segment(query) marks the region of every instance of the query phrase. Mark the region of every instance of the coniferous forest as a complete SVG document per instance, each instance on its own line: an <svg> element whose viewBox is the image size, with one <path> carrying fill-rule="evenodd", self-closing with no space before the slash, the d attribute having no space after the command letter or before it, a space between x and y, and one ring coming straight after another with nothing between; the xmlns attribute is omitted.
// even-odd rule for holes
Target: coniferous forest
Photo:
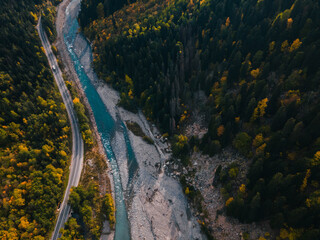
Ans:
<svg viewBox="0 0 320 240"><path fill-rule="evenodd" d="M319 1L311 0L243 0L171 0L167 1L153 0L138 1L130 4L119 2L115 8L111 1L97 1L83 0L79 20L83 31L93 44L95 69L101 78L121 92L120 105L132 111L142 108L147 117L171 135L178 134L196 109L205 114L209 132L201 139L187 139L182 136L173 138L173 156L186 159L196 146L204 153L212 156L226 147L231 146L252 162L248 171L245 191L230 191L226 206L227 214L245 222L268 220L272 228L279 229L285 226L296 239L320 239L320 187L320 100L319 96L320 70L320 10ZM198 102L197 94L204 91L206 98L205 102ZM220 181L225 182L229 180L220 176Z"/></svg>

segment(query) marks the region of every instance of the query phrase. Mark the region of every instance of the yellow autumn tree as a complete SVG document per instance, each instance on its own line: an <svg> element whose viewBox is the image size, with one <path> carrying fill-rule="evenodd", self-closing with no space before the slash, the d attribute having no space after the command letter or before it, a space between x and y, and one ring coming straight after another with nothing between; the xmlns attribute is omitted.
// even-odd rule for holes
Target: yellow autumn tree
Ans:
<svg viewBox="0 0 320 240"><path fill-rule="evenodd" d="M129 86L131 89L133 86L133 82L131 78L127 75L125 75L125 81Z"/></svg>
<svg viewBox="0 0 320 240"><path fill-rule="evenodd" d="M287 23L287 27L288 29L292 27L293 19L292 18L288 18Z"/></svg>
<svg viewBox="0 0 320 240"><path fill-rule="evenodd" d="M311 162L312 166L316 166L320 165L320 151L317 151L314 155L314 156Z"/></svg>
<svg viewBox="0 0 320 240"><path fill-rule="evenodd" d="M307 185L307 181L311 174L310 168L309 170L308 168L305 176L303 180L303 182L300 188L300 191L303 192Z"/></svg>
<svg viewBox="0 0 320 240"><path fill-rule="evenodd" d="M24 216L20 218L20 223L18 227L21 229L27 229L30 223L29 222L27 218L27 217Z"/></svg>
<svg viewBox="0 0 320 240"><path fill-rule="evenodd" d="M232 197L230 197L226 202L225 206L227 206L235 199Z"/></svg>
<svg viewBox="0 0 320 240"><path fill-rule="evenodd" d="M188 140L187 136L181 135L179 135L178 138L178 143L182 148L188 141Z"/></svg>
<svg viewBox="0 0 320 240"><path fill-rule="evenodd" d="M105 212L106 215L109 222L111 228L113 229L116 221L115 216L115 210L114 201L111 194L110 193L106 193L105 198L104 196L103 204Z"/></svg>
<svg viewBox="0 0 320 240"><path fill-rule="evenodd" d="M264 134L260 133L259 134L258 133L254 139L252 144L254 148L257 148L262 145L264 141L263 135Z"/></svg>
<svg viewBox="0 0 320 240"><path fill-rule="evenodd" d="M250 72L251 76L255 79L259 76L260 72L260 69L258 68L256 69L255 69Z"/></svg>
<svg viewBox="0 0 320 240"><path fill-rule="evenodd" d="M30 12L30 13L34 19L34 22L37 23L38 22L38 18L36 14L31 11Z"/></svg>
<svg viewBox="0 0 320 240"><path fill-rule="evenodd" d="M188 6L189 7L194 6L194 4L193 0L190 0Z"/></svg>
<svg viewBox="0 0 320 240"><path fill-rule="evenodd" d="M251 119L252 122L259 118L262 118L265 114L265 110L267 106L268 98L265 98L258 102L258 104L256 108L255 108L252 116Z"/></svg>
<svg viewBox="0 0 320 240"><path fill-rule="evenodd" d="M74 104L76 104L80 102L79 98L75 97L73 101Z"/></svg>
<svg viewBox="0 0 320 240"><path fill-rule="evenodd" d="M261 133L257 134L252 143L253 148L255 148L255 151L256 155L261 155L263 154L266 147L266 144L264 140L263 135L264 134Z"/></svg>
<svg viewBox="0 0 320 240"><path fill-rule="evenodd" d="M180 157L186 153L185 148L187 146L188 140L187 136L181 135L175 135L174 138L175 142L172 147L173 155L177 157Z"/></svg>
<svg viewBox="0 0 320 240"><path fill-rule="evenodd" d="M133 99L133 93L132 89L129 89L128 95L130 99Z"/></svg>
<svg viewBox="0 0 320 240"><path fill-rule="evenodd" d="M267 146L266 143L264 143L256 149L256 155L262 155L263 154L266 147Z"/></svg>
<svg viewBox="0 0 320 240"><path fill-rule="evenodd" d="M227 28L230 24L230 20L229 16L226 20L225 25Z"/></svg>
<svg viewBox="0 0 320 240"><path fill-rule="evenodd" d="M181 123L185 121L187 117L187 111L185 110L181 116L179 122Z"/></svg>
<svg viewBox="0 0 320 240"><path fill-rule="evenodd" d="M223 125L220 125L217 129L217 134L219 137L223 135L225 129Z"/></svg>
<svg viewBox="0 0 320 240"><path fill-rule="evenodd" d="M25 205L25 200L22 196L23 192L21 189L14 189L13 195L10 200L13 204L14 205L18 207L21 207Z"/></svg>
<svg viewBox="0 0 320 240"><path fill-rule="evenodd" d="M246 188L245 184L241 184L240 188L239 186L239 190L241 193L245 193L246 189Z"/></svg>
<svg viewBox="0 0 320 240"><path fill-rule="evenodd" d="M289 52L292 52L296 50L300 47L302 43L299 39L298 37L296 40L294 40L289 49Z"/></svg>

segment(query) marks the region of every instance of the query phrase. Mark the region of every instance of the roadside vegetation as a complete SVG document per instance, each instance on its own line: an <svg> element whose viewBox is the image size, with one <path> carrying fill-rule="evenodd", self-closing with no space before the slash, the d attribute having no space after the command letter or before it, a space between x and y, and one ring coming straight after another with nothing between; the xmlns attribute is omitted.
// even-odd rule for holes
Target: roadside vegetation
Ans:
<svg viewBox="0 0 320 240"><path fill-rule="evenodd" d="M42 8L42 25L45 32L48 37L50 43L53 43L56 39L57 35L55 25L56 10L56 6L49 3ZM56 50L54 47L53 51L56 55ZM57 1L55 2L59 2L61 1Z"/></svg>
<svg viewBox="0 0 320 240"><path fill-rule="evenodd" d="M81 103L79 98L77 97L76 96L73 100L74 107L79 121L82 137L86 146L90 149L91 146L92 148L93 143L93 139L92 132L90 128L90 124L89 120L87 116L87 112L85 108L84 104Z"/></svg>

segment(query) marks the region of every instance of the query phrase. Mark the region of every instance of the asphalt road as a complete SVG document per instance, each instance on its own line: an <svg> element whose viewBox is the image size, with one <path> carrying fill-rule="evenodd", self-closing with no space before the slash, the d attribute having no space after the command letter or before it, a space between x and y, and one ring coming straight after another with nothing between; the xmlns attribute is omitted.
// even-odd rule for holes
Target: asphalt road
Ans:
<svg viewBox="0 0 320 240"><path fill-rule="evenodd" d="M70 192L71 186L77 186L79 182L83 164L84 146L76 114L73 106L73 102L69 92L62 77L62 73L57 63L56 58L51 49L51 46L45 33L43 30L40 16L37 28L38 32L48 60L50 66L64 103L66 108L71 125L72 133L72 157L70 167L68 184L64 196L63 201L60 206L58 218L51 239L56 240L61 234L59 233L60 229L64 227L64 224L67 220L70 214L71 207L68 204L68 200Z"/></svg>

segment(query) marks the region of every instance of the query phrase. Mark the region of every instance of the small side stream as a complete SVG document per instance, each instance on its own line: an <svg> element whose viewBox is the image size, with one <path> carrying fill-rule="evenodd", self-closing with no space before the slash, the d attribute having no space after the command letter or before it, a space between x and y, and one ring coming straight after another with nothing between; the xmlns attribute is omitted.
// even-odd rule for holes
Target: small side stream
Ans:
<svg viewBox="0 0 320 240"><path fill-rule="evenodd" d="M71 4L79 9L80 0L72 0L66 11L66 22L64 28L64 41L67 47L75 69L87 98L92 109L99 133L101 137L104 148L112 169L114 183L116 214L115 239L118 240L125 240L130 239L130 225L128 220L128 216L126 208L124 194L121 179L120 172L115 153L113 151L111 143L117 129L117 127L121 126L123 136L124 136L128 162L129 176L129 183L138 167L132 147L128 135L127 130L121 119L113 119L99 95L94 85L85 72L80 62L82 55L81 53L78 57L74 50L74 43L79 31L79 27L77 19L77 14L69 14L69 7ZM90 56L92 56L91 47L88 42L85 50L90 51Z"/></svg>

